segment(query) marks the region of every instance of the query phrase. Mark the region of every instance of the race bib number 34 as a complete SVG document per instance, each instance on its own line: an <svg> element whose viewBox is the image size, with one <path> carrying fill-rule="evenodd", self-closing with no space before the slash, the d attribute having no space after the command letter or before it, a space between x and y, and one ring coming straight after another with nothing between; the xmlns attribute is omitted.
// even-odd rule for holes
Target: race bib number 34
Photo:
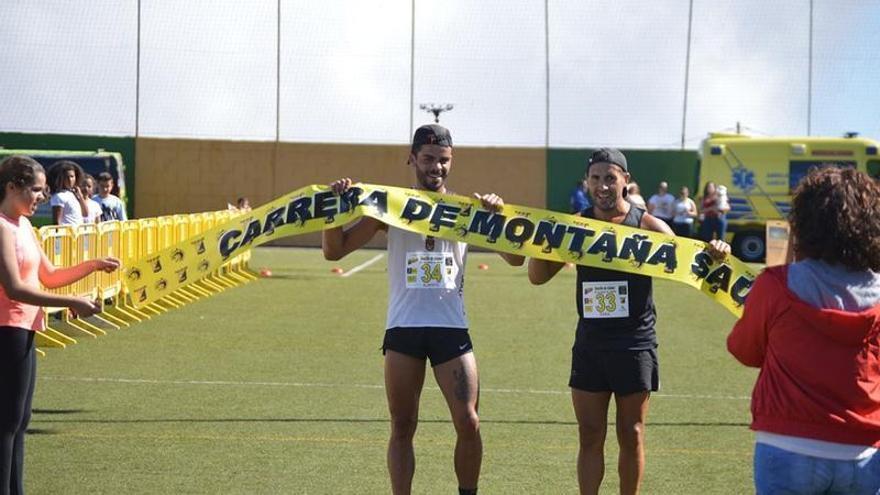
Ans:
<svg viewBox="0 0 880 495"><path fill-rule="evenodd" d="M582 288L583 318L621 318L629 316L629 304L628 283L624 281L609 281L607 282L583 282Z"/></svg>
<svg viewBox="0 0 880 495"><path fill-rule="evenodd" d="M455 274L456 268L454 264L452 254L448 253L420 252L408 252L406 258L406 267L405 272L407 288L434 288L455 289Z"/></svg>

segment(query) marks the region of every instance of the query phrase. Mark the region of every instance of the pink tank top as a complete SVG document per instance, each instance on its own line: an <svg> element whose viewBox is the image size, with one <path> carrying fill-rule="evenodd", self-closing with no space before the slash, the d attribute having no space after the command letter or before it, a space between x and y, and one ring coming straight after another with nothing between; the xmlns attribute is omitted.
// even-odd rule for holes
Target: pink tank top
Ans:
<svg viewBox="0 0 880 495"><path fill-rule="evenodd" d="M40 289L39 269L41 261L41 249L38 243L29 219L23 216L16 221L0 213L0 223L14 233L16 256L20 277L25 284L36 289ZM0 326L8 326L37 331L43 330L44 316L42 309L38 306L22 303L9 298L4 289L0 285Z"/></svg>

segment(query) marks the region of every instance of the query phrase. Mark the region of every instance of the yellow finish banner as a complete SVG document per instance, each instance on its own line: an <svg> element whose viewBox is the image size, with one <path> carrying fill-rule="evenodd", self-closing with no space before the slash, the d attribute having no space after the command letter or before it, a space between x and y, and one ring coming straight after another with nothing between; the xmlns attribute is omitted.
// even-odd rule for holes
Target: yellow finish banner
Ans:
<svg viewBox="0 0 880 495"><path fill-rule="evenodd" d="M705 250L707 245L703 242L542 209L508 205L498 212L488 211L474 198L404 188L365 184L357 184L341 195L336 195L328 187L314 185L301 188L196 236L133 264L125 269L125 283L136 307L150 304L180 288L204 278L228 260L252 248L278 238L319 231L344 225L367 215L390 226L413 232L466 243L487 249L541 259L585 265L677 281L696 288L738 316L757 273L731 255L722 262L714 261Z"/></svg>

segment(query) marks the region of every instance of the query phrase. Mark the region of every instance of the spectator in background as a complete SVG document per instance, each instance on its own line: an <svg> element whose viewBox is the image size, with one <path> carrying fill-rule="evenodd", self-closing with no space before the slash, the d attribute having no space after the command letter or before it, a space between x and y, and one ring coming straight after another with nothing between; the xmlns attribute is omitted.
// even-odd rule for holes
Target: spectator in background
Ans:
<svg viewBox="0 0 880 495"><path fill-rule="evenodd" d="M751 403L752 418L751 429L755 431L754 480L757 493L818 494L823 493L880 494L880 292L880 186L866 174L852 169L827 168L810 172L796 189L789 217L796 262L767 268L757 277L745 303L743 314L727 339L728 350L745 366L760 368Z"/></svg>
<svg viewBox="0 0 880 495"><path fill-rule="evenodd" d="M65 160L54 162L49 171L49 184L53 193L50 199L50 204L52 208L52 217L55 224L60 225L79 225L83 223L88 211L86 202L78 185L83 181L84 172L76 162Z"/></svg>
<svg viewBox="0 0 880 495"><path fill-rule="evenodd" d="M575 187L570 194L570 213L578 213L584 210L590 206L590 202L588 198L587 189L587 182L586 178L583 178L577 182Z"/></svg>
<svg viewBox="0 0 880 495"><path fill-rule="evenodd" d="M98 175L97 182L97 194L92 199L100 204L102 213L101 218L102 221L118 220L123 221L127 220L126 208L123 201L112 193L114 186L114 181L112 175L107 172L103 172Z"/></svg>
<svg viewBox="0 0 880 495"><path fill-rule="evenodd" d="M709 181L705 184L701 204L701 222L699 230L699 238L704 241L708 242L714 239L725 240L727 224L726 214L730 208L725 198L719 197L718 188L714 182Z"/></svg>
<svg viewBox="0 0 880 495"><path fill-rule="evenodd" d="M227 210L235 212L246 212L251 211L251 207L248 198L244 197L239 197L234 205L231 203L227 202Z"/></svg>
<svg viewBox="0 0 880 495"><path fill-rule="evenodd" d="M674 214L672 228L677 236L692 237L694 233L694 221L698 214L697 208L695 203L689 196L689 187L682 186L679 197L674 204Z"/></svg>
<svg viewBox="0 0 880 495"><path fill-rule="evenodd" d="M662 220L671 227L674 215L674 207L675 197L668 192L668 183L662 180L658 187L658 192L650 197L647 210L651 215Z"/></svg>
<svg viewBox="0 0 880 495"><path fill-rule="evenodd" d="M92 198L95 186L95 182L94 177L87 173L85 173L84 178L80 186L81 193L85 199L87 209L87 213L84 216L84 223L94 224L101 221L102 212L102 208L100 204Z"/></svg>
<svg viewBox="0 0 880 495"><path fill-rule="evenodd" d="M640 186L634 181L630 181L626 187L627 193L626 197L629 202L634 205L644 210L647 210L647 206L644 199L640 193Z"/></svg>

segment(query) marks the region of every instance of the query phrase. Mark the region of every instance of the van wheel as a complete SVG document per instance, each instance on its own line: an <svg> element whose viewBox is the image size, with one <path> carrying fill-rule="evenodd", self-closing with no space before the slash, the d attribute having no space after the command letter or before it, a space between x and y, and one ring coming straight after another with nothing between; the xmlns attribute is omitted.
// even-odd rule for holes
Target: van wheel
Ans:
<svg viewBox="0 0 880 495"><path fill-rule="evenodd" d="M746 262L763 262L766 254L766 243L764 233L751 231L739 233L734 236L733 251L734 255Z"/></svg>

